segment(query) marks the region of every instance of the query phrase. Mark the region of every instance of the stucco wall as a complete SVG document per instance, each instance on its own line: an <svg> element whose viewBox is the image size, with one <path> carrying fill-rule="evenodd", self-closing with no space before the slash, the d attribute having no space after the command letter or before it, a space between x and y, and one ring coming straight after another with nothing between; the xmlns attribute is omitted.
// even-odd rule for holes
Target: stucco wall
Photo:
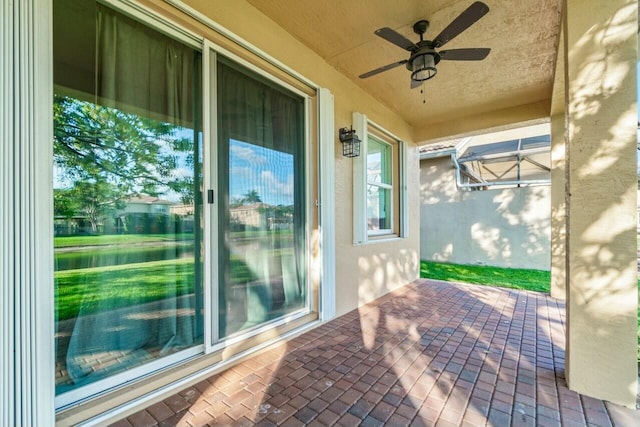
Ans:
<svg viewBox="0 0 640 427"><path fill-rule="evenodd" d="M421 259L464 264L477 264L497 266L549 270L550 266L550 186L539 186L479 191L458 191L455 181L455 170L450 157L420 160L421 210Z"/></svg>
<svg viewBox="0 0 640 427"><path fill-rule="evenodd" d="M335 132L334 141L336 152L335 190L336 200L336 314L343 314L392 290L417 279L419 274L419 192L413 189L419 188L419 161L416 147L411 137L411 128L394 112L380 103L306 47L244 0L187 0L184 2L271 56L320 86L328 88L334 96L335 108ZM338 133L338 128L351 126L353 111L363 113L371 120L409 143L408 163L409 213L409 237L388 242L381 242L358 246L353 245L352 207L353 179L353 161L342 156ZM155 0L147 3L161 9L181 20L182 16L165 3ZM185 24L193 24L186 19Z"/></svg>

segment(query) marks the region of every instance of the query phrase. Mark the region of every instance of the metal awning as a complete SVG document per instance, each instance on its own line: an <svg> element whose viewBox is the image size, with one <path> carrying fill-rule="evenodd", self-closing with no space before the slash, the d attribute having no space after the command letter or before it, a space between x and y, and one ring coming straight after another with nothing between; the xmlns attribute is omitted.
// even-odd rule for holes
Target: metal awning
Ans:
<svg viewBox="0 0 640 427"><path fill-rule="evenodd" d="M458 170L459 186L465 188L487 188L493 186L507 186L540 185L550 183L550 134L473 146L469 146L460 156L451 156Z"/></svg>

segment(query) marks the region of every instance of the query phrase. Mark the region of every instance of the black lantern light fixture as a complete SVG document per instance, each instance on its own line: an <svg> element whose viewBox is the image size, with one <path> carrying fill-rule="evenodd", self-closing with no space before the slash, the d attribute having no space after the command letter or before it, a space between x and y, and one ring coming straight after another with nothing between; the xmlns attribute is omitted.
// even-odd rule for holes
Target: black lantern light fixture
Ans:
<svg viewBox="0 0 640 427"><path fill-rule="evenodd" d="M360 143L361 141L356 134L356 131L351 128L350 129L345 127L346 128L340 128L339 133L339 138L342 144L343 150L343 156L348 157L356 157L360 155Z"/></svg>
<svg viewBox="0 0 640 427"><path fill-rule="evenodd" d="M436 57L437 53L431 49L424 49L425 53L419 53L411 59L412 60L408 63L408 67L412 72L411 77L414 82L421 82L432 78L437 74L436 63Z"/></svg>

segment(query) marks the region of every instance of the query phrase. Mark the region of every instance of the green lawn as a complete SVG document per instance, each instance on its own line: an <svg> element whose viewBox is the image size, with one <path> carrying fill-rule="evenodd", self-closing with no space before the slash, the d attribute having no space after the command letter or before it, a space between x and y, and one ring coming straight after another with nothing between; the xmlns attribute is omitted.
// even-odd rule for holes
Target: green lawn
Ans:
<svg viewBox="0 0 640 427"><path fill-rule="evenodd" d="M195 239L193 233L172 234L125 234L111 235L79 236L59 236L54 238L54 248L62 248L88 246L126 245L142 243L186 241ZM275 234L281 237L289 236L293 236L293 230L260 231L249 230L240 232L231 232L231 237L237 239L254 239Z"/></svg>
<svg viewBox="0 0 640 427"><path fill-rule="evenodd" d="M543 292L550 292L550 272L541 270L515 269L484 266L463 265L433 262L429 261L421 261L421 277L447 281L455 281L492 286Z"/></svg>
<svg viewBox="0 0 640 427"><path fill-rule="evenodd" d="M194 292L194 264L193 259L170 260L113 266L61 271L55 273L55 282L56 316L57 320L69 319L77 316L82 305L84 314L91 314L116 308L153 301Z"/></svg>
<svg viewBox="0 0 640 427"><path fill-rule="evenodd" d="M133 234L111 235L81 236L67 236L54 238L54 247L58 248L82 246L92 246L115 245L154 242L170 242L193 239L193 233L185 233L183 234Z"/></svg>
<svg viewBox="0 0 640 427"><path fill-rule="evenodd" d="M420 277L448 281L455 281L490 286L544 292L548 293L550 290L550 271L480 266L463 265L426 261L421 261L421 266ZM640 362L640 306L639 304L638 315L638 359ZM638 286L640 291L640 280Z"/></svg>
<svg viewBox="0 0 640 427"><path fill-rule="evenodd" d="M113 309L194 293L194 258L185 258L156 261L59 271L54 273L55 285L55 314L58 321L69 319L76 317L82 306L83 316ZM234 279L231 285L255 280L255 276L244 262L232 256L230 276Z"/></svg>

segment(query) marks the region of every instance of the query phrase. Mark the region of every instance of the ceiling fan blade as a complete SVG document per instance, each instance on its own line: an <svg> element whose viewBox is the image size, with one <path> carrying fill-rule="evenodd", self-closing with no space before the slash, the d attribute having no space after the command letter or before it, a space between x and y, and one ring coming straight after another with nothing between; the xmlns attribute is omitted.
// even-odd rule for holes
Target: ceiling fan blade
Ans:
<svg viewBox="0 0 640 427"><path fill-rule="evenodd" d="M368 72L360 75L359 78L364 79L380 73L394 68L404 64L408 62L408 60L404 60L400 61L383 66Z"/></svg>
<svg viewBox="0 0 640 427"><path fill-rule="evenodd" d="M491 48L465 48L463 49L456 49L441 51L439 53L441 60L450 60L473 61L482 60L487 57L490 52Z"/></svg>
<svg viewBox="0 0 640 427"><path fill-rule="evenodd" d="M401 48L409 51L413 51L417 48L415 44L411 41L391 28L384 27L373 32L380 37L388 41Z"/></svg>
<svg viewBox="0 0 640 427"><path fill-rule="evenodd" d="M489 11L489 7L485 4L479 1L477 1L472 4L448 25L433 41L435 47L441 47L464 31L476 22Z"/></svg>

